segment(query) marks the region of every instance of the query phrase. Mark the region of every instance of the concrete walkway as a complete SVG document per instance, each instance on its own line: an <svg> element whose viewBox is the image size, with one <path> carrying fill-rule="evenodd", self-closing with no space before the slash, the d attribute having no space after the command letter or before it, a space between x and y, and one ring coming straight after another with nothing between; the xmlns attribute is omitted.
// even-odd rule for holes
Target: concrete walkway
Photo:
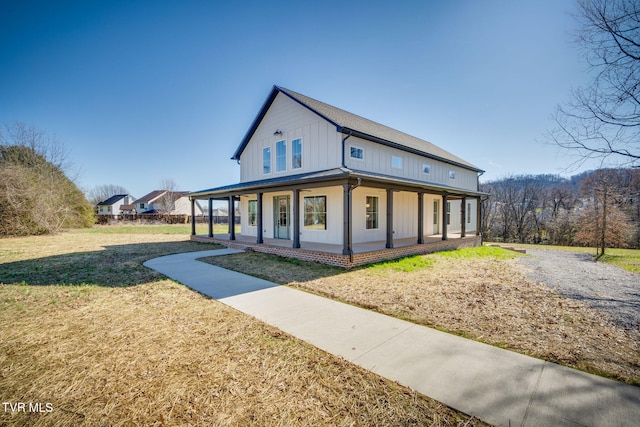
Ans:
<svg viewBox="0 0 640 427"><path fill-rule="evenodd" d="M640 425L640 388L624 384L431 329L394 318L197 261L198 258L240 252L229 249L222 249L165 256L147 261L144 265L240 311L253 316L317 347L413 389L458 410L498 426L635 426Z"/></svg>

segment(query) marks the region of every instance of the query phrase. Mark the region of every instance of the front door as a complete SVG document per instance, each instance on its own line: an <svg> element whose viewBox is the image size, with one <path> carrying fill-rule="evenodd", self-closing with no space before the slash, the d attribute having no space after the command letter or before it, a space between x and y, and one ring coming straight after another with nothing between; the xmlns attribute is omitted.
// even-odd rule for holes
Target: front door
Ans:
<svg viewBox="0 0 640 427"><path fill-rule="evenodd" d="M281 239L289 239L289 227L290 205L290 196L274 196L274 237Z"/></svg>

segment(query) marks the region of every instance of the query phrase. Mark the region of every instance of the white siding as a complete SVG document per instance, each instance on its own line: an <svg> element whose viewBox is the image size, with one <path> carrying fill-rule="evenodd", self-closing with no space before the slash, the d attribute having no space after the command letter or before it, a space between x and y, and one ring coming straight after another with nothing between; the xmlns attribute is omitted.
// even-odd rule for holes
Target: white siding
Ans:
<svg viewBox="0 0 640 427"><path fill-rule="evenodd" d="M385 190L366 187L359 187L353 190L352 197L352 239L353 243L358 243L378 241L386 241L386 211L386 203L387 198ZM373 196L379 198L378 229L366 229L366 196Z"/></svg>
<svg viewBox="0 0 640 427"><path fill-rule="evenodd" d="M359 138L352 137L347 140L345 149L346 153L345 160L347 167L353 169L367 171L416 180L439 185L444 185L461 189L477 191L477 173L463 168L379 144ZM360 148L364 151L362 160L350 158L350 150L351 146ZM402 169L392 168L392 160L393 156L402 158ZM423 174L423 164L428 164L430 168L430 174ZM449 177L451 171L455 172L455 180Z"/></svg>
<svg viewBox="0 0 640 427"><path fill-rule="evenodd" d="M245 182L276 177L330 169L340 167L342 159L341 154L341 135L337 132L335 127L322 118L279 92L275 99L241 155L241 182ZM286 171L276 172L275 149L276 141L286 140L287 149L287 160ZM302 138L302 168L293 169L291 162L291 141L297 138ZM271 174L263 174L263 151L264 147L271 147ZM276 130L282 131L283 135L273 135Z"/></svg>

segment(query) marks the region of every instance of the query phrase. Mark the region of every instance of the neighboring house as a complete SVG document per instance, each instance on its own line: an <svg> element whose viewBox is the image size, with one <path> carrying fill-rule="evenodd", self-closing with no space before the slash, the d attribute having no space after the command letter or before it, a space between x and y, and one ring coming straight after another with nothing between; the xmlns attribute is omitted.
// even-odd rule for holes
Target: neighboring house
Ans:
<svg viewBox="0 0 640 427"><path fill-rule="evenodd" d="M478 189L478 178L483 172L480 168L428 142L284 88L275 85L232 158L240 163L240 183L190 193L191 199L240 200L241 238L250 236L256 244L262 244L265 238L288 240L291 248L304 248L306 243L339 245L343 255L352 255L354 246L361 243L383 242L383 248L392 248L402 239L423 245L425 237L436 236L446 241L452 233L479 235L479 214L481 193ZM234 233L230 232L229 240L235 239Z"/></svg>
<svg viewBox="0 0 640 427"><path fill-rule="evenodd" d="M183 215L187 215L191 214L191 209L188 195L188 191L173 192L165 190L154 190L141 198L136 200L133 204L133 208L138 215L153 214ZM196 215L202 215L203 212L199 204L195 203Z"/></svg>
<svg viewBox="0 0 640 427"><path fill-rule="evenodd" d="M133 197L126 194L121 195L115 195L97 204L97 214L101 216L110 216L117 219L120 214L122 206L132 203Z"/></svg>

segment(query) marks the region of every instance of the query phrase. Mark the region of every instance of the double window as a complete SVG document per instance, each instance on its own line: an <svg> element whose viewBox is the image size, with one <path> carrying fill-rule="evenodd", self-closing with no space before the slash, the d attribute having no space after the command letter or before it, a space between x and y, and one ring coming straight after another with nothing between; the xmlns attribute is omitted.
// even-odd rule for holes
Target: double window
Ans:
<svg viewBox="0 0 640 427"><path fill-rule="evenodd" d="M366 215L366 229L378 229L378 220L379 212L378 208L379 206L379 198L375 196L367 196L366 199L365 211Z"/></svg>
<svg viewBox="0 0 640 427"><path fill-rule="evenodd" d="M314 230L326 230L327 227L326 218L327 213L326 208L326 196L312 196L308 197L304 197L304 228Z"/></svg>

